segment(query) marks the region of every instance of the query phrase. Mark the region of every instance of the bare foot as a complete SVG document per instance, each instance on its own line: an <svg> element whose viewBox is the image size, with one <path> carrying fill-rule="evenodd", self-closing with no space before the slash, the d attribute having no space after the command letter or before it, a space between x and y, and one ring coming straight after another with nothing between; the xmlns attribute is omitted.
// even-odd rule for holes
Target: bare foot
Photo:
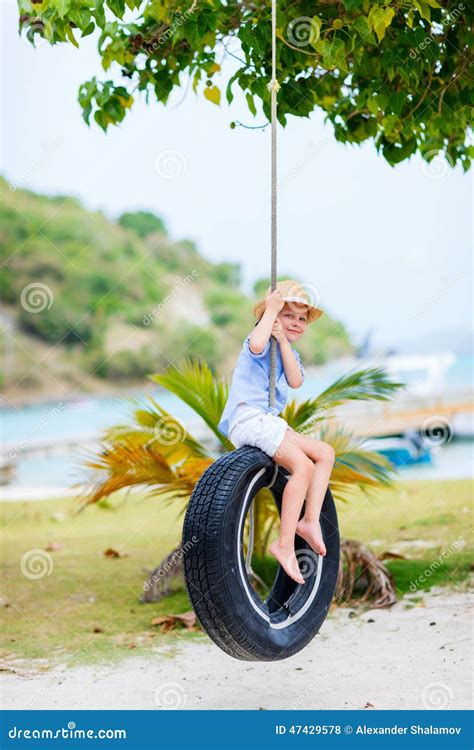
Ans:
<svg viewBox="0 0 474 750"><path fill-rule="evenodd" d="M322 556L326 556L326 548L323 540L322 533L319 521L306 521L303 517L297 524L296 529L296 533L306 541L312 548L316 552Z"/></svg>
<svg viewBox="0 0 474 750"><path fill-rule="evenodd" d="M270 553L274 556L288 575L299 584L304 584L305 582L300 570L294 549L282 548L279 544L278 540L276 540L270 544L269 549Z"/></svg>

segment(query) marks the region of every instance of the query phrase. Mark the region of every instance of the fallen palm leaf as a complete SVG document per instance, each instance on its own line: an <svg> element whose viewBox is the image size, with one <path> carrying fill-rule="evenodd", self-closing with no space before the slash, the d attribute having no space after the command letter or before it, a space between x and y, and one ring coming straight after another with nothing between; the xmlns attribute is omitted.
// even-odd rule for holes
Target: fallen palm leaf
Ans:
<svg viewBox="0 0 474 750"><path fill-rule="evenodd" d="M103 553L105 557L110 557L108 558L115 559L129 557L128 553L118 551L118 550L111 548L107 548Z"/></svg>
<svg viewBox="0 0 474 750"><path fill-rule="evenodd" d="M335 598L338 603L360 603L370 601L371 608L389 607L397 601L394 581L390 572L376 555L358 541L343 539L341 543L341 556L335 594ZM354 596L356 591L364 591L361 596Z"/></svg>
<svg viewBox="0 0 474 750"><path fill-rule="evenodd" d="M196 629L197 620L195 611L191 610L182 614L172 614L160 616L155 618L151 621L151 625L161 625L160 630L163 632L167 632L174 629L179 625L184 625L186 629L192 631Z"/></svg>
<svg viewBox="0 0 474 750"><path fill-rule="evenodd" d="M48 543L43 549L46 551L56 551L63 548L64 545L60 543L56 542L48 542Z"/></svg>
<svg viewBox="0 0 474 750"><path fill-rule="evenodd" d="M387 550L378 556L380 560L391 559L397 559L404 560L408 559L406 556L398 553L392 552Z"/></svg>

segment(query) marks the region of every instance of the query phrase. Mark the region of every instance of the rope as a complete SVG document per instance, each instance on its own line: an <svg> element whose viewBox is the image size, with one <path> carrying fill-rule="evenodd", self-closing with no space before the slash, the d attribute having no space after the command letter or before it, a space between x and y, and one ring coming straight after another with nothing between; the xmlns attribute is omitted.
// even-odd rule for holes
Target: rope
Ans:
<svg viewBox="0 0 474 750"><path fill-rule="evenodd" d="M266 86L271 93L271 291L276 290L277 276L277 93L280 87L276 75L276 0L272 0L272 79ZM277 342L274 336L271 336L270 365L269 405L274 408L276 397L276 348Z"/></svg>
<svg viewBox="0 0 474 750"><path fill-rule="evenodd" d="M276 77L276 0L272 0L272 79L266 86L271 93L271 292L276 288L277 266L277 93L280 87ZM269 405L274 408L276 397L276 346L277 342L274 336L271 336L270 365ZM251 563L254 543L255 523L255 503L253 500L249 512L249 539L245 561L247 573L257 578L252 569Z"/></svg>

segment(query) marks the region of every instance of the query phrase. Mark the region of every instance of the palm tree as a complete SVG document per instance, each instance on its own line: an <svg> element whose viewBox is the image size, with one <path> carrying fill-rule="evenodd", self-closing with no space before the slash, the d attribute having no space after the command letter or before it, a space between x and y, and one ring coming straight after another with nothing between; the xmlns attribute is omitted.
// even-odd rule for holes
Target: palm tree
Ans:
<svg viewBox="0 0 474 750"><path fill-rule="evenodd" d="M196 482L216 458L206 447L192 436L180 420L167 412L149 395L147 406L135 405L132 424L112 427L103 433L100 450L85 461L86 468L94 470L89 487L85 490L83 506L100 502L118 490L139 486L145 488L147 494L178 506L179 515L183 514ZM291 428L303 434L315 435L334 446L336 459L331 478L331 490L336 500L346 503L349 492L359 489L367 494L378 487L391 484L394 470L391 463L378 453L365 450L362 440L340 426L334 426L334 411L336 407L352 401L389 400L404 385L390 380L383 368L370 368L352 372L341 377L318 396L300 403L292 399L281 414ZM150 378L186 403L204 422L217 439L218 454L234 450L234 446L217 428L228 394L228 383L217 379L206 362L194 357L188 357L173 365L163 373ZM264 558L278 515L270 491L264 488L255 497L254 554ZM391 576L375 557L374 577L368 584L374 589L374 579L382 580L382 586L375 586L376 591L384 591L384 603ZM352 542L345 545L343 558L360 556ZM338 589L341 594L347 587L352 593L353 585L341 578Z"/></svg>

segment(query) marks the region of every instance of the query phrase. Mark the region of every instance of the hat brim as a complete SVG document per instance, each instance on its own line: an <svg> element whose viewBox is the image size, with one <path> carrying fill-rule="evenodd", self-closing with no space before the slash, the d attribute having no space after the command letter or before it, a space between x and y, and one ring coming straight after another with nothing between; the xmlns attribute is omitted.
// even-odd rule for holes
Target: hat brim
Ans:
<svg viewBox="0 0 474 750"><path fill-rule="evenodd" d="M315 321L322 315L324 311L319 308L307 305L308 309L308 313L307 322L310 323ZM255 318L260 318L263 314L265 310L266 304L266 300L261 300L254 306L253 311Z"/></svg>

